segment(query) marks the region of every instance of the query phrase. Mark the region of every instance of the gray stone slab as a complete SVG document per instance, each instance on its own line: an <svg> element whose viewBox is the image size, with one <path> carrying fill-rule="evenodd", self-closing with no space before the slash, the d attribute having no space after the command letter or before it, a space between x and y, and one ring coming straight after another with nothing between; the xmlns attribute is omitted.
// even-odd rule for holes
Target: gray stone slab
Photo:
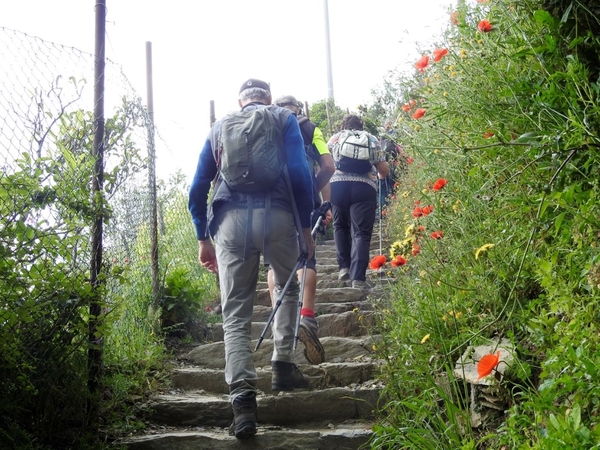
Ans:
<svg viewBox="0 0 600 450"><path fill-rule="evenodd" d="M288 426L325 421L338 423L346 420L365 419L373 419L378 406L381 389L376 387L355 389L345 387L308 391L283 392L278 395L257 396L258 412L258 422ZM180 395L158 395L149 406L148 418L155 423L170 426L186 426L227 427L234 418L228 396L210 396L203 393L191 393Z"/></svg>
<svg viewBox="0 0 600 450"><path fill-rule="evenodd" d="M379 361L350 361L352 362L324 363L317 365L299 365L299 369L309 381L312 389L321 389L362 384L374 379L380 363ZM178 368L173 371L172 380L173 387L182 391L201 390L213 394L228 394L229 390L224 378L224 370L216 369L188 366L189 367ZM268 394L272 393L271 388L272 372L270 367L257 368L257 388L261 391Z"/></svg>

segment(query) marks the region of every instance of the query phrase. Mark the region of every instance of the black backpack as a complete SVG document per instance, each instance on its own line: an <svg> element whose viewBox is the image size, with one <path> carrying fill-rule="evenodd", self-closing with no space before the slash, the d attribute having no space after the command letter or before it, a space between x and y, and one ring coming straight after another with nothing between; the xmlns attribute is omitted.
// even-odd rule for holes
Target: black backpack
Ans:
<svg viewBox="0 0 600 450"><path fill-rule="evenodd" d="M298 120L304 143L305 152L309 168L312 172L313 176L313 196L316 208L320 205L320 197L315 180L315 164L319 162L320 155L316 147L312 142L314 135L314 131L316 127L306 116L299 116Z"/></svg>

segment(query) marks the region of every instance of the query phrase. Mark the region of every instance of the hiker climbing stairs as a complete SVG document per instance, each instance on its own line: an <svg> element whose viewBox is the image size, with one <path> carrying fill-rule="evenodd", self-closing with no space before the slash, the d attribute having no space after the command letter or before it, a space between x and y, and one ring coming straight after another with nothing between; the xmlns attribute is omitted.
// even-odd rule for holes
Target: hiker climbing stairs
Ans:
<svg viewBox="0 0 600 450"><path fill-rule="evenodd" d="M377 379L378 361L374 358L373 350L377 338L369 335L370 326L373 322L373 303L384 291L378 288L369 293L351 287L351 281L339 281L333 240L325 240L316 249L318 279L315 312L319 326L319 338L325 350L325 363L310 365L303 355L303 343L298 343L294 361L310 384L310 388L288 392L271 392L271 360L273 342L269 333L254 355L257 376L258 432L253 438L241 441L228 434L233 415L224 376L224 348L222 324L215 324L211 330L211 342L201 344L186 354L172 374L172 387L170 391L156 396L145 407L145 417L152 431L142 435L129 437L120 443L133 450L161 450L174 449L185 450L246 448L251 449L360 449L370 439L382 388ZM266 280L261 280L257 287L252 328L253 349L272 311ZM379 241L373 236L371 257L379 253Z"/></svg>

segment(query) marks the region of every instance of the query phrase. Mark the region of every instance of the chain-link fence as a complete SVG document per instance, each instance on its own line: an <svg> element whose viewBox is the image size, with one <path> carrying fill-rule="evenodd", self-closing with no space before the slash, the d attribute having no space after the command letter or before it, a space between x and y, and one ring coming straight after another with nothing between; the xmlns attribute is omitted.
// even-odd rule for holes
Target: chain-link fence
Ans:
<svg viewBox="0 0 600 450"><path fill-rule="evenodd" d="M91 185L95 175L94 136L94 55L0 27L0 399L0 415L19 424L33 420L47 432L43 439L62 428L51 424L82 416L86 409L90 347L106 348L106 368L118 360L138 358L152 343L133 342L144 328L148 337L159 322L150 312L180 296L181 285L207 276L196 265L197 247L187 208L187 190L184 176L175 172L170 180L157 182L157 200L153 202L151 174L154 132L145 107L118 65L107 60L105 71L104 114L104 164L102 190L94 193ZM92 260L99 255L92 250L94 224L102 223L100 239L102 257L97 284L91 283ZM159 292L153 291L152 258L157 256ZM151 248L154 221L158 226L158 256ZM101 318L89 315L92 304L101 304ZM89 323L97 319L99 324L90 336ZM198 287L191 296L204 295Z"/></svg>

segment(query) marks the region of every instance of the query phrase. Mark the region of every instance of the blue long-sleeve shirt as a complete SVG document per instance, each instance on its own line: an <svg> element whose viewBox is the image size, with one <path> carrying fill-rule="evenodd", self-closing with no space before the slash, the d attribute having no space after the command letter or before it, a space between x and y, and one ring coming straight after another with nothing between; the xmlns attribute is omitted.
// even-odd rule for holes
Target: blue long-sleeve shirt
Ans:
<svg viewBox="0 0 600 450"><path fill-rule="evenodd" d="M296 119L289 111L282 108L278 108L284 120L282 135L290 181L302 228L309 228L313 202L312 177L308 167L304 149L303 139ZM207 239L209 235L209 219L207 203L212 181L217 173L217 164L214 157L211 139L211 133L209 133L200 154L195 174L190 188L188 205L196 231L196 235L199 240ZM220 207L216 204L233 203L242 208L246 203L245 197L225 189L225 196L219 189L219 196L215 198L215 208ZM279 207L292 211L288 200L273 198L273 207ZM251 105L260 106L255 104L245 105L245 109ZM221 126L217 122L214 126Z"/></svg>

